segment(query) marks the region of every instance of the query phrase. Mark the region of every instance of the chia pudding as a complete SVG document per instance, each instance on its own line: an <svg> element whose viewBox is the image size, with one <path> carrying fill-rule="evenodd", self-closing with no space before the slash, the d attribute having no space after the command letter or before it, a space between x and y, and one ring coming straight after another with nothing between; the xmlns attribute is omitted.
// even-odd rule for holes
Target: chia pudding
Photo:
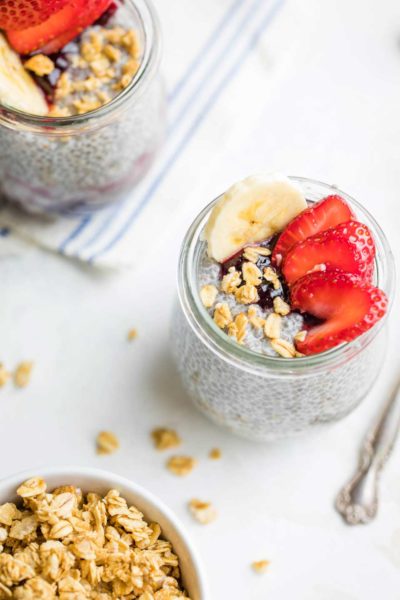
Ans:
<svg viewBox="0 0 400 600"><path fill-rule="evenodd" d="M84 212L103 207L124 197L148 170L163 139L165 122L165 105L163 85L159 71L160 37L157 20L147 0L126 0L122 2L107 0L89 0L79 13L80 17L91 7L90 18L97 17L82 29L77 23L74 30L60 32L55 38L47 33L47 22L54 22L58 13L39 25L25 30L7 31L0 38L0 164L1 190L5 198L31 212L48 213ZM36 49L36 29L44 30L46 43ZM59 0L67 11L76 4ZM18 86L8 84L16 79Z"/></svg>
<svg viewBox="0 0 400 600"><path fill-rule="evenodd" d="M184 387L197 407L215 422L242 436L255 440L272 440L303 432L343 417L355 408L373 385L382 364L386 342L386 319L391 303L394 273L393 260L384 234L369 213L347 194L325 184L300 178L260 175L240 182L202 211L191 227L183 244L179 270L179 302L174 313L172 331L173 353Z"/></svg>

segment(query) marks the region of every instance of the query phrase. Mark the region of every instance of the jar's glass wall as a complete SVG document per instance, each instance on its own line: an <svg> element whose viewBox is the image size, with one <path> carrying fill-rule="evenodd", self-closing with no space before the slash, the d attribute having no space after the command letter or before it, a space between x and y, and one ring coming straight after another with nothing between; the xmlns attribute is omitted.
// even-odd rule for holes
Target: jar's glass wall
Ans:
<svg viewBox="0 0 400 600"><path fill-rule="evenodd" d="M173 351L175 362L185 390L196 406L208 417L215 422L246 438L259 441L267 441L291 436L342 418L355 409L377 379L384 358L387 334L385 327L366 348L347 361L338 363L323 371L305 374L298 373L279 378L270 372L255 374L225 361L201 341L188 322L180 304L176 304L173 320L173 330L180 333L173 336Z"/></svg>
<svg viewBox="0 0 400 600"><path fill-rule="evenodd" d="M69 211L89 211L119 200L141 179L151 164L163 138L165 123L165 108L164 89L158 66L159 30L150 13L141 16L139 3L129 0L122 9L132 18L129 25L136 29L145 49L146 61L138 81L125 91L123 100L98 109L95 113L64 120L33 119L31 124L16 114L10 116L10 110L0 119L0 183L3 196L31 212L55 213Z"/></svg>
<svg viewBox="0 0 400 600"><path fill-rule="evenodd" d="M372 329L352 342L314 356L295 359L272 358L249 350L228 338L212 321L199 299L197 270L203 243L201 233L212 205L202 212L189 231L182 249L179 277L180 302L175 311L172 340L175 359L184 386L195 405L214 421L243 436L256 440L269 440L293 435L341 418L354 409L371 388L377 377L385 354L387 330L387 319L382 320ZM376 267L376 284L384 289L391 301L393 295L394 277L393 259L384 234L370 214L350 197L339 190L318 182L297 178L293 178L301 185L308 200L315 201L331 193L340 193L352 207L357 218L369 226L374 236L377 248Z"/></svg>

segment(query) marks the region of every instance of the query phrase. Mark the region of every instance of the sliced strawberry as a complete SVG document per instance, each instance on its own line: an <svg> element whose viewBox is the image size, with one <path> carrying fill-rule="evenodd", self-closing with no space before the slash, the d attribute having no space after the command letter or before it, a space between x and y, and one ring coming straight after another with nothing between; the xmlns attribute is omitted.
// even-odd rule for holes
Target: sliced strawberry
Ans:
<svg viewBox="0 0 400 600"><path fill-rule="evenodd" d="M295 343L299 352L308 355L319 353L330 349L344 342L350 342L371 328L385 315L387 308L387 297L383 291L368 284L363 283L357 275L336 271L326 273L316 272L307 275L296 282L291 290L291 304L292 308L312 315L324 321L309 330L304 341Z"/></svg>
<svg viewBox="0 0 400 600"><path fill-rule="evenodd" d="M300 278L313 270L328 271L335 269L356 274L366 283L370 283L372 279L374 266L375 246L372 236L367 226L356 221L349 221L296 243L287 253L282 270L287 283L291 285Z"/></svg>
<svg viewBox="0 0 400 600"><path fill-rule="evenodd" d="M289 223L280 236L275 246L272 258L273 263L277 266L279 266L289 250L298 242L316 234L353 218L352 211L345 201L338 195L331 195L321 200L302 212Z"/></svg>
<svg viewBox="0 0 400 600"><path fill-rule="evenodd" d="M67 5L57 12L51 15L47 20L40 24L20 31L8 31L7 35L10 43L16 51L23 55L28 54L41 48L53 40L59 37L59 43L52 46L52 52L56 52L73 39L100 17L112 2L112 0L70 0ZM69 35L65 35L68 31Z"/></svg>
<svg viewBox="0 0 400 600"><path fill-rule="evenodd" d="M67 4L68 0L2 0L0 4L0 29L9 30L19 30L40 24L49 18L52 14L57 12Z"/></svg>

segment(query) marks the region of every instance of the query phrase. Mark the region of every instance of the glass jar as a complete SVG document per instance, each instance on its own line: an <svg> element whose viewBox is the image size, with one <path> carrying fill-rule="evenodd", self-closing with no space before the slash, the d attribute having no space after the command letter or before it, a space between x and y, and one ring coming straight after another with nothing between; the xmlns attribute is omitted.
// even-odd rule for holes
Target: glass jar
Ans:
<svg viewBox="0 0 400 600"><path fill-rule="evenodd" d="M342 418L353 410L370 390L378 375L385 354L387 331L387 315L371 329L353 341L316 355L290 359L262 355L236 343L217 327L202 304L199 297L198 270L205 243L202 239L202 230L217 199L201 212L190 228L183 243L178 274L179 300L173 318L172 333L173 353L184 387L196 406L210 419L235 433L253 440L270 440L290 436ZM323 183L293 176L291 180L300 185L308 201L313 202L331 194L340 194L352 208L357 218L370 228L376 242L376 255L375 284L384 290L388 296L390 309L394 286L394 262L388 243L380 227L369 213L358 203L344 192Z"/></svg>
<svg viewBox="0 0 400 600"><path fill-rule="evenodd" d="M163 138L165 125L165 94L159 70L160 56L160 32L157 19L148 0L125 0L120 6L117 15L123 10L123 25L135 28L143 50L143 56L140 68L128 87L109 103L91 112L80 115L60 118L42 117L0 106L0 178L2 195L30 212L61 213L77 211L90 211L118 201L141 179L151 164Z"/></svg>

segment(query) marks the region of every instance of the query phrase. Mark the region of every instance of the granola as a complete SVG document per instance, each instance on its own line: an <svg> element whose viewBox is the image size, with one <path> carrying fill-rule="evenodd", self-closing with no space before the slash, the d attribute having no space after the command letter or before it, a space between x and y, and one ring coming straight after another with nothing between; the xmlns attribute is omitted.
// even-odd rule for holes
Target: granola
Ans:
<svg viewBox="0 0 400 600"><path fill-rule="evenodd" d="M214 316L214 320L217 326L223 329L229 325L232 321L232 315L230 310L228 304L224 303L218 303L215 308Z"/></svg>
<svg viewBox="0 0 400 600"><path fill-rule="evenodd" d="M293 344L285 340L281 339L272 339L271 344L274 349L281 357L286 358L292 358L296 356L296 350Z"/></svg>
<svg viewBox="0 0 400 600"><path fill-rule="evenodd" d="M260 560L258 561L254 561L251 566L256 573L260 574L264 574L267 570L270 563L270 561L266 560Z"/></svg>
<svg viewBox="0 0 400 600"><path fill-rule="evenodd" d="M0 363L0 388L5 386L6 384L9 380L11 376L11 375L6 369L2 363Z"/></svg>
<svg viewBox="0 0 400 600"><path fill-rule="evenodd" d="M156 449L162 451L177 447L181 445L182 441L180 437L176 431L172 429L166 428L155 428L151 433L152 438Z"/></svg>
<svg viewBox="0 0 400 600"><path fill-rule="evenodd" d="M241 284L242 280L238 271L234 267L230 267L227 274L223 278L221 283L221 287L222 291L228 294L235 293L237 289Z"/></svg>
<svg viewBox="0 0 400 600"><path fill-rule="evenodd" d="M133 328L128 331L128 336L127 334L128 341L132 341L137 338L138 333L136 329L134 328Z"/></svg>
<svg viewBox="0 0 400 600"><path fill-rule="evenodd" d="M220 449L218 448L212 448L209 453L209 458L213 460L218 460L222 457L222 453Z"/></svg>
<svg viewBox="0 0 400 600"><path fill-rule="evenodd" d="M23 361L18 365L16 370L14 374L14 382L17 387L22 388L26 387L30 383L31 374L33 366L33 363L29 361Z"/></svg>
<svg viewBox="0 0 400 600"><path fill-rule="evenodd" d="M204 306L207 308L211 308L214 305L218 292L217 288L213 285L206 285L204 286L203 286L200 292L200 297Z"/></svg>
<svg viewBox="0 0 400 600"><path fill-rule="evenodd" d="M271 339L275 339L280 337L282 317L276 313L270 313L267 318L265 322L264 329L265 336Z"/></svg>
<svg viewBox="0 0 400 600"><path fill-rule="evenodd" d="M205 525L210 523L217 518L217 512L213 505L209 502L207 502L197 499L193 499L188 503L189 510L195 520L201 524Z"/></svg>
<svg viewBox="0 0 400 600"><path fill-rule="evenodd" d="M97 454L109 454L113 453L119 449L119 441L115 434L109 431L103 431L98 434L96 439L97 447Z"/></svg>
<svg viewBox="0 0 400 600"><path fill-rule="evenodd" d="M69 65L59 78L56 84L54 98L49 114L53 116L68 116L86 113L97 109L108 103L129 85L139 70L141 62L141 50L136 31L118 26L111 27L93 26L85 31L82 35L76 53L65 54ZM51 77L57 66L46 56L39 54L28 59L25 63L25 67L39 76L47 75Z"/></svg>
<svg viewBox="0 0 400 600"><path fill-rule="evenodd" d="M101 600L110 600L124 597L141 600L166 600L189 599L181 584L179 559L174 553L170 542L163 540L160 525L146 521L142 513L135 506L129 506L117 490L111 490L104 496L94 493L84 494L73 486L65 486L50 493L46 491L46 484L41 478L34 478L22 484L17 492L20 497L18 507L12 503L0 504L0 599L13 598L24 600L46 599L79 600L90 598Z"/></svg>
<svg viewBox="0 0 400 600"><path fill-rule="evenodd" d="M181 456L173 456L168 460L166 465L169 470L174 474L178 476L185 476L189 474L193 470L197 463L197 461L193 457L180 455Z"/></svg>

